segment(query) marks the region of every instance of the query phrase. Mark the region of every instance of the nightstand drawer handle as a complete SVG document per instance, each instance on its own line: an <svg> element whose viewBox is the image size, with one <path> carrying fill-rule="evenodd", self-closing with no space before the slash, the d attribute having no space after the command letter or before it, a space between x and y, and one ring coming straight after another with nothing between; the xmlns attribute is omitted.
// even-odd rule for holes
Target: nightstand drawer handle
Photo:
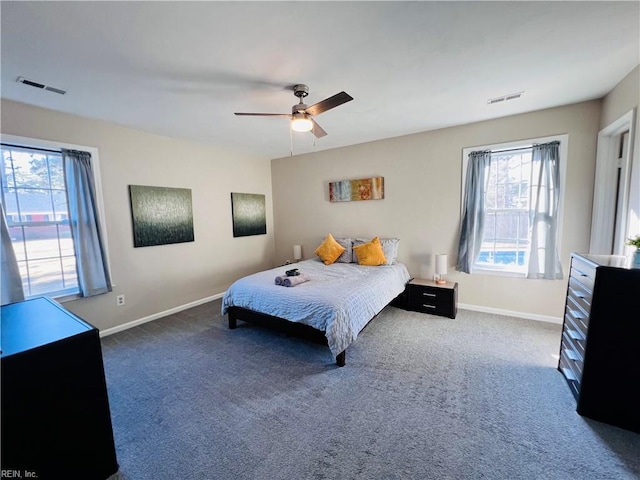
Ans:
<svg viewBox="0 0 640 480"><path fill-rule="evenodd" d="M436 309L435 308L437 307L432 305L423 304L422 306L428 308Z"/></svg>
<svg viewBox="0 0 640 480"><path fill-rule="evenodd" d="M422 292L423 296L436 297L437 295L432 293Z"/></svg>

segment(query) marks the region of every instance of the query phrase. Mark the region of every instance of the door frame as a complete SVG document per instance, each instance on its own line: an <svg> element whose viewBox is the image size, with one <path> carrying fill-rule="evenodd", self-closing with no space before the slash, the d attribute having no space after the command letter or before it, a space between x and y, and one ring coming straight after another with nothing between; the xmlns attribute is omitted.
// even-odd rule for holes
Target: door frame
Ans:
<svg viewBox="0 0 640 480"><path fill-rule="evenodd" d="M623 255L625 247L624 240L627 235L629 219L629 208L631 169L633 154L635 127L635 107L613 122L598 133L596 164L592 218L589 253ZM619 143L618 138L625 131L629 132L627 153L626 157L622 159L620 177L620 189L613 188L616 183L617 175L617 164L613 161L618 158ZM616 202L616 192L619 196L622 214L617 217L617 222L614 226L612 213L618 206ZM611 246L614 239L614 230L619 240L611 252Z"/></svg>

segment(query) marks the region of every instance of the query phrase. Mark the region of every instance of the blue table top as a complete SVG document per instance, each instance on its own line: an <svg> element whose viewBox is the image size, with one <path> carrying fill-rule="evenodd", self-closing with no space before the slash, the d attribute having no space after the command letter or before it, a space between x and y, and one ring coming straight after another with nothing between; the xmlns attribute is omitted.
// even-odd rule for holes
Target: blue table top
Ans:
<svg viewBox="0 0 640 480"><path fill-rule="evenodd" d="M92 330L97 329L73 314L54 301L46 297L40 297L2 306L0 314L1 318L0 345L2 358L68 338Z"/></svg>

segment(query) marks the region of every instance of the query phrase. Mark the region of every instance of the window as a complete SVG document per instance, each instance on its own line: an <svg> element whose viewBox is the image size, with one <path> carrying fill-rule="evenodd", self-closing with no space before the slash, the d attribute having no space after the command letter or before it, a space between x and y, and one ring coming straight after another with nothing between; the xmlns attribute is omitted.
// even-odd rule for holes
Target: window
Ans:
<svg viewBox="0 0 640 480"><path fill-rule="evenodd" d="M560 141L560 178L562 183L565 175L567 135L562 136L528 140L520 142L464 149L463 154L463 210L465 203L466 172L471 152L485 151L489 155L488 160L483 168L482 203L481 222L484 226L480 230L481 238L475 240L475 251L477 255L471 262L470 272L523 276L527 276L532 248L532 234L537 217L534 211L536 207L536 193L538 189L538 162L533 161L533 145ZM556 225L560 225L561 212L559 208Z"/></svg>
<svg viewBox="0 0 640 480"><path fill-rule="evenodd" d="M48 142L3 135L2 139L0 172L2 184L1 198L13 247L20 272L25 297L44 295L55 297L80 294L75 251L69 222L70 216L63 167L62 148L75 148L92 152L91 164L97 163L97 151L91 148L55 144ZM97 188L100 180L95 178ZM98 201L102 202L98 191Z"/></svg>
<svg viewBox="0 0 640 480"><path fill-rule="evenodd" d="M529 180L531 173L531 146L518 149L492 152L487 181L485 197L485 222L480 254L475 264L478 267L485 267L518 271L523 271L525 267L525 255L529 247Z"/></svg>
<svg viewBox="0 0 640 480"><path fill-rule="evenodd" d="M78 293L75 253L68 223L61 218L68 218L68 211L62 163L62 155L58 152L3 144L1 173L2 177L2 202L5 207L9 231L23 282L23 287L26 297L46 294L53 296Z"/></svg>

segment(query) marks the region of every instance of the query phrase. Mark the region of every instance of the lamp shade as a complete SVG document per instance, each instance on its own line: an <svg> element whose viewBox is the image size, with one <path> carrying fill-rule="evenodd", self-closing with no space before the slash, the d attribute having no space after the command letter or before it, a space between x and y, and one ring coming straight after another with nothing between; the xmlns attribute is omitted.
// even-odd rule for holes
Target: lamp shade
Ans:
<svg viewBox="0 0 640 480"><path fill-rule="evenodd" d="M302 259L302 256L301 245L294 245L293 248L293 257L295 261Z"/></svg>
<svg viewBox="0 0 640 480"><path fill-rule="evenodd" d="M439 275L442 275L447 273L447 255L445 254L437 254L435 257L435 273Z"/></svg>

